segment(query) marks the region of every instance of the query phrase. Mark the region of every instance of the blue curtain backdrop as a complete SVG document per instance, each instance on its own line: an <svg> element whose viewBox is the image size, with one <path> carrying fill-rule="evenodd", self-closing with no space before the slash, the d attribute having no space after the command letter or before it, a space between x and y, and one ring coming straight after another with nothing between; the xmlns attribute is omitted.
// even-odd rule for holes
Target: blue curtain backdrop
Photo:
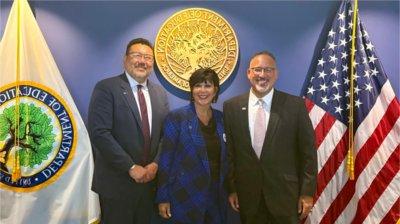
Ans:
<svg viewBox="0 0 400 224"><path fill-rule="evenodd" d="M221 110L223 101L249 90L246 72L249 56L258 51L267 49L275 54L280 72L276 88L299 96L305 78L316 62L315 57L323 44L330 25L340 3L336 1L204 1L187 2L179 1L168 2L162 1L30 1L40 27L60 70L84 120L86 120L89 100L95 83L101 79L119 74L123 71L122 60L126 45L129 40L136 37L145 37L153 42L160 27L167 18L177 11L190 7L204 7L215 11L224 17L235 30L239 41L240 54L234 76L221 95L215 107ZM361 19L369 33L372 42L395 91L396 95L400 97L399 86L399 1L359 1L359 11ZM2 36L12 2L0 0L0 36ZM185 105L188 101L169 93L169 99L172 109ZM237 216L230 214L231 223L238 222ZM151 80L158 82L157 76L153 74Z"/></svg>

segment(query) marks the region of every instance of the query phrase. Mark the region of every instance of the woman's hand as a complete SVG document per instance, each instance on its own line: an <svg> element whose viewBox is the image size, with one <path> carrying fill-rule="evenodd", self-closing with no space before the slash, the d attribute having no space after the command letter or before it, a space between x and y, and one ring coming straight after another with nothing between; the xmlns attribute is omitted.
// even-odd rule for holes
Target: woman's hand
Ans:
<svg viewBox="0 0 400 224"><path fill-rule="evenodd" d="M170 203L159 203L158 206L159 210L159 214L162 218L167 219L171 218L172 214L171 216L170 207Z"/></svg>

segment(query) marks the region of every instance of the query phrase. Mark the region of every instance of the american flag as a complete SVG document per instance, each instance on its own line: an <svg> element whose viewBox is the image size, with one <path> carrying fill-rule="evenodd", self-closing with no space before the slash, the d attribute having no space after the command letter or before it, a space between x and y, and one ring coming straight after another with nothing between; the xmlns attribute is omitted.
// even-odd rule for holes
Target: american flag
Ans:
<svg viewBox="0 0 400 224"><path fill-rule="evenodd" d="M356 36L354 70L354 156L355 160L354 171L354 180L350 180L346 167L348 149L350 77L350 61L353 8L351 1L343 1L335 17L327 38L327 43L320 53L315 71L306 82L302 95L306 98L306 103L315 132L318 157L318 169L317 190L314 200L315 204L311 214L307 218L306 223L357 223L382 224L396 223L400 216L400 120L399 116L400 105L378 58L374 46L369 39L368 34L358 17Z"/></svg>

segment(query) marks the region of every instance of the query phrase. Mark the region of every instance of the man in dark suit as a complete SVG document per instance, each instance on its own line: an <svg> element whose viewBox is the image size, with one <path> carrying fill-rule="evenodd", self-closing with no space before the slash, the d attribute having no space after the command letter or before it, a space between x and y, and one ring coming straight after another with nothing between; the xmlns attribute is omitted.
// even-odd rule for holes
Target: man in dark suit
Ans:
<svg viewBox="0 0 400 224"><path fill-rule="evenodd" d="M95 153L95 168L93 180L93 190L99 194L101 211L101 223L128 223L149 224L153 210L156 184L154 179L158 168L157 160L163 120L169 110L166 93L161 87L149 81L148 77L152 71L154 62L152 45L147 39L137 38L128 43L124 58L124 73L98 82L94 89L90 103L88 124L90 137Z"/></svg>
<svg viewBox="0 0 400 224"><path fill-rule="evenodd" d="M247 93L233 98L225 102L223 110L230 168L228 177L229 181L229 201L233 209L240 212L242 224L254 224L297 223L309 213L313 205L313 198L316 188L317 162L313 128L304 103L302 99L277 90L273 88L278 76L275 58L269 51L263 51L256 54L251 58L247 72L247 76L251 84L251 90Z"/></svg>

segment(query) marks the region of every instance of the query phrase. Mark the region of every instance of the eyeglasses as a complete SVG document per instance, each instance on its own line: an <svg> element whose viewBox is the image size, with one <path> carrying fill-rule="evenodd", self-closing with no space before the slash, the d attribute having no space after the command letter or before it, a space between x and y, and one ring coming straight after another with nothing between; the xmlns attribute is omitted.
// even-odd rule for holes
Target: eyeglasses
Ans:
<svg viewBox="0 0 400 224"><path fill-rule="evenodd" d="M262 74L264 72L266 74L270 74L275 71L276 68L272 67L252 67L254 68L249 68L256 74Z"/></svg>
<svg viewBox="0 0 400 224"><path fill-rule="evenodd" d="M153 60L153 55L148 54L144 54L137 52L130 52L132 53L128 53L128 56L133 59L138 60L142 59L143 57L146 62L152 62Z"/></svg>

